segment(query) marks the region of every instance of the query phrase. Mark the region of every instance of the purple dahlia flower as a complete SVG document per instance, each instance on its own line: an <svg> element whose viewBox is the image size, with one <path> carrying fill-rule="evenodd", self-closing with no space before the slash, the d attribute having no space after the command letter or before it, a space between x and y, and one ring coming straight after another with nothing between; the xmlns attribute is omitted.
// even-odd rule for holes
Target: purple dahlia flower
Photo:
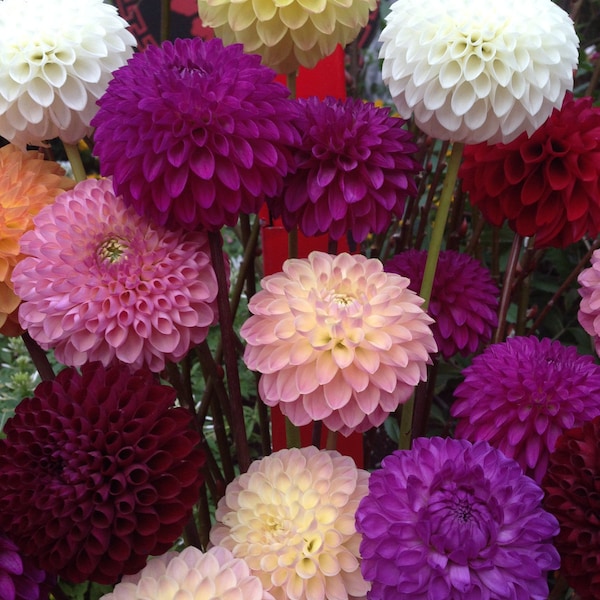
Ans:
<svg viewBox="0 0 600 600"><path fill-rule="evenodd" d="M190 230L201 226L209 230L218 230L224 225L235 225L240 212L253 213L259 210L266 195L273 196L281 192L282 178L291 166L291 155L285 145L297 142L298 134L290 122L296 108L286 87L274 81L275 72L260 64L260 56L244 54L241 44L224 47L220 39L205 41L195 38L166 42L160 47L151 47L133 57L126 65L115 72L106 92L98 102L100 108L92 123L95 128L95 151L99 158L103 175L112 175L116 193L122 194L126 202L161 225L178 225Z"/></svg>
<svg viewBox="0 0 600 600"><path fill-rule="evenodd" d="M457 417L456 436L474 441L485 440L518 462L526 473L540 483L547 469L549 453L553 451L559 436L566 430L579 425L600 414L600 366L595 364L592 357L579 355L575 347L564 346L558 342L532 336L510 338L502 343L491 345L463 371L464 380L455 391L456 400L451 409L452 416Z"/></svg>
<svg viewBox="0 0 600 600"><path fill-rule="evenodd" d="M417 190L414 178L420 167L411 154L417 150L410 133L403 128L404 120L389 116L389 108L380 108L357 99L338 100L329 97L324 100L313 97L298 101L300 111L296 123L303 138L294 150L295 171L286 177L283 195L267 200L273 216L282 218L284 226L289 230L297 226L307 236L327 233L332 239L339 240L350 231L355 241L362 242L370 232L379 233L388 228L392 216L403 217L406 196L415 194Z"/></svg>
<svg viewBox="0 0 600 600"><path fill-rule="evenodd" d="M431 327L440 352L444 358L448 359L458 353L464 356L476 352L480 345L490 342L493 329L497 326L497 313L499 290L488 270L477 260L465 254L450 250L440 252L428 312L435 321ZM385 264L385 270L410 278L409 288L419 294L427 258L427 252L412 249L401 253L395 256Z"/></svg>
<svg viewBox="0 0 600 600"><path fill-rule="evenodd" d="M360 547L363 575L372 585L369 600L543 600L548 596L547 572L559 567L559 557L551 542L558 529L557 519L542 509L542 491L532 479L524 475L519 465L485 442L472 444L468 441L438 438L417 438L411 450L397 451L385 458L381 469L371 474L368 494L361 502L356 514L357 529L363 537Z"/></svg>
<svg viewBox="0 0 600 600"><path fill-rule="evenodd" d="M31 555L40 567L75 583L90 580L102 583L114 583L122 573L136 573L144 566L148 556L166 552L182 532L198 498L204 454L198 449L199 435L189 427L193 416L185 409L172 407L176 394L172 387L157 384L151 371L141 370L132 375L128 366L117 363L107 368L97 362L84 365L80 373L73 368L64 369L53 381L42 382L36 389L34 397L23 400L5 426L6 439L0 439L0 528L15 541L26 555Z"/></svg>

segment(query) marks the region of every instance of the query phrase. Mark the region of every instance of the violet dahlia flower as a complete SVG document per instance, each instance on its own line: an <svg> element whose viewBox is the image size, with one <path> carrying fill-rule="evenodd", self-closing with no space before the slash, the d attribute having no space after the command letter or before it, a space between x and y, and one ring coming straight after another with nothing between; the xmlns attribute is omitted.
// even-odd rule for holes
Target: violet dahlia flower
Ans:
<svg viewBox="0 0 600 600"><path fill-rule="evenodd" d="M360 501L367 492L369 473L356 467L353 460L334 451L319 450L312 446L299 449L284 449L252 463L248 471L228 485L224 496L219 502L216 513L216 523L209 534L212 543L226 548L247 562L253 575L259 577L265 589L278 600L346 600L364 598L369 586L360 573L359 537L355 527L355 512Z"/></svg>
<svg viewBox="0 0 600 600"><path fill-rule="evenodd" d="M196 38L168 42L135 55L126 66L116 71L106 93L99 101L100 109L93 121L95 128L95 152L100 160L102 175L113 175L115 191L140 213L163 225L219 230L223 225L235 225L240 212L255 213L261 208L265 196L275 196L282 191L282 177L291 169L292 159L286 145L296 143L299 135L290 122L296 110L286 87L276 82L274 71L261 65L259 56L244 54L241 45L224 47L220 39L206 41Z"/></svg>
<svg viewBox="0 0 600 600"><path fill-rule="evenodd" d="M135 369L145 365L155 372L162 370L167 360L178 361L196 344L204 340L216 319L217 280L211 264L207 233L178 230L169 230L151 223L113 193L111 180L85 180L63 195L34 218L35 228L21 238L21 250L26 256L12 274L15 291L24 301L19 310L20 323L44 349L54 348L57 359L65 365L78 366L88 361L99 360L106 366L116 358Z"/></svg>
<svg viewBox="0 0 600 600"><path fill-rule="evenodd" d="M369 600L546 600L548 593L547 572L559 568L560 560L551 540L558 530L557 519L542 509L543 492L534 481L524 475L519 465L485 442L471 443L465 440L434 437L416 439L411 450L396 451L383 460L381 469L371 474L368 494L361 502L356 514L357 530L363 535L360 547L363 575L372 585Z"/></svg>
<svg viewBox="0 0 600 600"><path fill-rule="evenodd" d="M555 450L550 456L550 463L542 484L546 494L544 502L545 508L557 518L560 526L560 531L554 542L562 558L561 571L571 586L582 600L597 600L600 596L600 416L578 427L568 430L557 441Z"/></svg>
<svg viewBox="0 0 600 600"><path fill-rule="evenodd" d="M432 320L420 306L424 301L408 288L408 279L392 273L385 273L379 260L345 253L335 256L315 251L306 259L291 259L284 262L283 272L264 277L261 290L248 303L252 315L241 328L241 335L247 343L243 359L248 367L261 373L259 388L260 397L269 406L277 405L294 424L302 425L320 419L332 431L338 431L345 435L380 425L390 413L409 398L418 382L425 379L429 354L437 350L430 326Z"/></svg>
<svg viewBox="0 0 600 600"><path fill-rule="evenodd" d="M295 122L302 135L300 143L294 150L295 170L284 179L284 194L267 201L274 217L281 216L285 227L290 230L297 226L306 235L328 234L331 239L339 240L350 231L355 242L362 242L370 232L380 233L388 227L393 216L401 218L404 212L405 200L408 195L415 195L417 190L414 177L421 167L410 154L417 150L410 133L403 128L405 121L389 116L389 108L380 108L357 99L337 100L331 97L323 100L313 97L307 100L299 100L299 115Z"/></svg>
<svg viewBox="0 0 600 600"><path fill-rule="evenodd" d="M475 352L480 346L489 342L498 319L496 311L498 306L499 290L490 273L479 261L465 254L450 250L440 252L428 312L434 321L431 327L439 350L444 358L448 359L458 353L465 356ZM407 277L410 281L409 288L418 293L421 287L428 252L413 249L402 252L390 259L385 265L384 270Z"/></svg>
<svg viewBox="0 0 600 600"><path fill-rule="evenodd" d="M600 250L596 250L592 255L591 260L591 266L583 270L578 276L579 290L581 301L578 313L578 320L583 329L591 336L595 347L596 353L600 355L600 319L597 318L600 316Z"/></svg>
<svg viewBox="0 0 600 600"><path fill-rule="evenodd" d="M204 454L198 449L199 435L190 428L192 414L184 408L172 408L176 395L174 388L157 384L151 372L142 369L134 374L119 362L107 368L97 362L84 365L79 373L73 368L65 368L55 379L38 384L33 397L22 401L4 427L5 439L0 439L0 528L44 569L75 583L90 580L102 583L114 583L121 574L139 572L148 556L165 553L182 532L198 498Z"/></svg>
<svg viewBox="0 0 600 600"><path fill-rule="evenodd" d="M455 391L456 400L451 408L451 414L458 419L455 436L475 441L485 440L518 462L526 473L540 483L547 469L549 454L554 450L558 437L566 430L579 425L600 414L600 366L595 364L592 357L579 355L575 347L568 347L546 338L541 340L532 336L509 338L505 342L491 345L463 371L464 380Z"/></svg>

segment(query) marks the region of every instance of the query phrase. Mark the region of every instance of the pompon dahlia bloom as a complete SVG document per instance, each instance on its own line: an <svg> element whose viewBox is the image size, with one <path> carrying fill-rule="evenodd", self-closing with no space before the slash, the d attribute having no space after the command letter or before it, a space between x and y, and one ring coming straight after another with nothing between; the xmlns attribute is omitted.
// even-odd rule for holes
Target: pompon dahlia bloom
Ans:
<svg viewBox="0 0 600 600"><path fill-rule="evenodd" d="M359 536L355 527L355 512L360 501L367 492L369 473L355 466L353 460L334 451L319 450L313 446L299 449L284 449L251 464L249 470L229 484L217 507L216 522L210 533L211 543L230 549L234 556L245 559L253 574L259 577L265 589L278 600L312 600L364 598L369 586L360 574Z"/></svg>
<svg viewBox="0 0 600 600"><path fill-rule="evenodd" d="M241 328L241 335L247 343L243 359L248 367L261 373L259 388L261 398L269 406L277 405L294 424L302 425L320 419L332 431L339 431L345 435L380 425L390 413L409 398L418 382L425 379L429 354L437 350L430 326L432 320L420 306L424 301L408 288L409 280L393 273L384 273L381 261L347 253L334 256L314 251L305 259L290 259L283 264L283 272L265 277L262 281L262 290L252 297L249 306L252 315Z"/></svg>
<svg viewBox="0 0 600 600"><path fill-rule="evenodd" d="M600 319L597 318L600 316L600 250L596 250L592 255L591 260L591 266L583 270L578 277L578 282L580 286L578 291L581 299L578 315L578 320L583 329L592 337L597 355L600 354Z"/></svg>
<svg viewBox="0 0 600 600"><path fill-rule="evenodd" d="M24 152L15 146L8 144L0 149L0 334L20 334L17 322L16 332L13 322L9 317L19 306L21 300L14 292L11 278L14 266L24 257L20 251L19 242L22 235L33 227L33 217L44 207L54 201L55 197L74 186L74 181L64 176L64 171L56 162L43 160L43 155L34 151Z"/></svg>
<svg viewBox="0 0 600 600"><path fill-rule="evenodd" d="M106 93L99 102L100 108L92 123L95 127L95 153L99 156L102 175L112 175L116 193L122 194L126 202L159 224L195 229L199 226L216 231L224 225L235 225L240 213L257 213L264 201L264 195L275 196L282 190L282 177L291 169L292 157L286 145L298 142L299 134L290 123L296 109L286 87L275 81L275 72L261 65L258 56L244 54L241 45L224 47L220 39L206 41L196 38L166 42L160 47L151 47L133 57L126 66L116 71Z"/></svg>
<svg viewBox="0 0 600 600"><path fill-rule="evenodd" d="M562 558L561 571L582 600L595 600L600 597L600 416L578 427L568 430L558 439L555 450L550 456L550 463L542 484L546 494L544 502L545 508L557 518L560 526L560 531L554 543Z"/></svg>
<svg viewBox="0 0 600 600"><path fill-rule="evenodd" d="M450 250L440 252L428 312L434 320L431 327L439 350L443 357L448 359L458 353L465 356L477 351L480 345L490 342L493 329L497 326L497 313L499 290L490 273L479 261L465 254ZM400 253L387 261L384 267L385 271L399 274L410 279L409 288L418 293L421 287L428 252L411 249Z"/></svg>
<svg viewBox="0 0 600 600"><path fill-rule="evenodd" d="M579 355L575 347L568 347L547 338L541 340L533 336L509 338L505 342L491 345L463 371L464 380L455 391L455 401L451 409L452 416L458 418L456 436L474 441L485 440L518 462L526 473L539 483L546 472L549 454L553 451L558 438L563 432L600 414L600 366L595 364L592 357Z"/></svg>
<svg viewBox="0 0 600 600"><path fill-rule="evenodd" d="M105 91L113 70L123 65L132 54L136 39L126 28L128 23L119 16L115 8L102 0L62 0L55 2L44 0L3 0L0 4L0 135L24 148L26 144L41 145L44 141L57 137L68 143L74 144L91 132L90 121L97 110L96 101Z"/></svg>
<svg viewBox="0 0 600 600"><path fill-rule="evenodd" d="M112 592L102 596L100 600L169 600L195 598L205 600L273 600L271 595L265 592L259 578L253 575L245 561L234 557L230 550L217 546L211 548L204 553L193 546L189 546L180 552L169 552L161 556L152 558L140 572L134 575L127 575L117 584Z"/></svg>
<svg viewBox="0 0 600 600"><path fill-rule="evenodd" d="M133 368L148 366L154 373L163 370L166 360L179 361L192 346L204 340L216 319L217 279L212 267L206 233L163 229L138 214L113 193L111 180L85 180L34 217L35 228L21 238L22 252L27 255L14 270L13 279L16 292L24 301L19 310L20 323L44 349L54 348L57 359L64 364L78 367L87 361L100 360L107 366L115 357Z"/></svg>
<svg viewBox="0 0 600 600"><path fill-rule="evenodd" d="M505 0L501 2L483 3L470 0L399 0L393 3L385 27L380 36L383 80L389 88L400 115L408 119L413 112L416 124L427 134L437 138L472 144L483 142L509 142L523 132L531 134L549 117L553 109L561 106L565 92L573 87L573 72L578 60L578 40L573 23L567 14L551 0Z"/></svg>
<svg viewBox="0 0 600 600"><path fill-rule="evenodd" d="M542 508L543 493L536 483L524 474L518 464L485 442L471 443L465 440L434 437L416 439L411 450L396 451L383 460L381 469L371 474L368 494L360 503L356 516L357 530L363 535L360 547L363 576L372 583L369 600L545 600L548 596L547 572L559 567L560 559L552 544L552 537L558 530L556 519Z"/></svg>
<svg viewBox="0 0 600 600"><path fill-rule="evenodd" d="M485 219L497 227L507 221L511 229L522 236L535 236L535 247L563 247L580 240L586 235L595 236L600 232L600 201L597 191L600 184L600 108L593 107L591 97L575 99L567 93L561 110L554 110L551 116L529 138L524 134L508 144L466 146L459 175L462 179L462 189L469 193L470 202L481 210Z"/></svg>
<svg viewBox="0 0 600 600"><path fill-rule="evenodd" d="M43 382L36 388L34 397L23 400L5 426L6 439L0 439L0 526L22 549L25 554L33 556L42 568L75 583L88 580L113 584L121 573L135 573L143 567L148 556L165 553L181 533L198 498L204 456L198 448L199 435L189 427L193 416L185 409L172 407L176 394L171 387L157 384L149 371L141 370L134 374L124 365L117 363L107 368L97 362L84 365L79 373L73 368L66 368L52 381Z"/></svg>
<svg viewBox="0 0 600 600"><path fill-rule="evenodd" d="M245 52L260 55L264 64L283 74L291 74L301 66L311 69L323 58L333 53L338 44L344 47L358 36L361 29L367 25L370 11L376 8L376 0L298 0L255 2L251 0L198 0L199 16L204 24L214 29L217 36L227 44L243 43Z"/></svg>
<svg viewBox="0 0 600 600"><path fill-rule="evenodd" d="M314 97L298 101L300 109L296 123L303 138L294 151L295 170L284 179L284 191L282 195L268 200L272 215L276 217L282 216L284 226L289 230L297 226L307 236L326 233L333 239L338 240L351 231L355 242L362 242L370 232L380 233L389 226L392 216L403 217L406 196L416 194L417 190L414 177L421 167L410 154L417 150L410 133L403 128L405 121L389 116L389 108L380 108L357 99L337 100L330 97L323 100Z"/></svg>

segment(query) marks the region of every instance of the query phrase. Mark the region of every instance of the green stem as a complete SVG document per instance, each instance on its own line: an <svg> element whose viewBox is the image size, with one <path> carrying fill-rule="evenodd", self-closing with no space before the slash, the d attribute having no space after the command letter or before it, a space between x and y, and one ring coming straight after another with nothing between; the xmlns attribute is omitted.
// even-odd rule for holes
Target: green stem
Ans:
<svg viewBox="0 0 600 600"><path fill-rule="evenodd" d="M42 380L47 381L53 380L55 376L52 366L49 361L46 353L30 335L25 331L21 336L33 362Z"/></svg>
<svg viewBox="0 0 600 600"><path fill-rule="evenodd" d="M87 177L86 172L82 161L80 152L76 145L70 144L63 142L63 146L68 159L71 165L73 172L74 177L77 182L84 181Z"/></svg>
<svg viewBox="0 0 600 600"><path fill-rule="evenodd" d="M170 0L161 0L161 6L160 29L160 38L161 42L163 42L170 39L171 19L171 13Z"/></svg>
<svg viewBox="0 0 600 600"><path fill-rule="evenodd" d="M300 432L299 428L295 425L286 417L285 420L287 448L301 448L301 441Z"/></svg>

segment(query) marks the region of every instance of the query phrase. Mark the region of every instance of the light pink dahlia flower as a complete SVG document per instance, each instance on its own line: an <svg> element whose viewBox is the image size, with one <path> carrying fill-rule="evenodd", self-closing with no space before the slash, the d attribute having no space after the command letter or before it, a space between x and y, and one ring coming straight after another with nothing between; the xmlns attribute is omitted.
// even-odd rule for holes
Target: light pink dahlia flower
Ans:
<svg viewBox="0 0 600 600"><path fill-rule="evenodd" d="M302 425L320 419L329 429L346 435L380 425L387 415L408 399L415 385L425 378L429 354L438 350L429 326L433 321L420 307L423 300L408 288L409 280L399 275L384 272L380 260L345 253L335 256L313 251L308 258L286 260L282 272L263 278L261 291L252 298L249 308L253 315L242 327L241 335L247 342L244 359L248 367L261 373L259 391L262 399L269 406L279 405L283 413L296 425Z"/></svg>
<svg viewBox="0 0 600 600"><path fill-rule="evenodd" d="M193 345L205 339L210 326L216 322L217 280L211 265L206 233L166 229L155 225L129 208L112 192L112 181L105 179L83 181L34 218L34 229L21 238L21 251L28 256L14 269L13 280L16 293L24 300L19 313L20 323L44 349L54 348L57 359L66 365L79 366L88 361L99 360L106 366L115 358L136 369L145 365L155 372L162 370L166 360L179 361Z"/></svg>

